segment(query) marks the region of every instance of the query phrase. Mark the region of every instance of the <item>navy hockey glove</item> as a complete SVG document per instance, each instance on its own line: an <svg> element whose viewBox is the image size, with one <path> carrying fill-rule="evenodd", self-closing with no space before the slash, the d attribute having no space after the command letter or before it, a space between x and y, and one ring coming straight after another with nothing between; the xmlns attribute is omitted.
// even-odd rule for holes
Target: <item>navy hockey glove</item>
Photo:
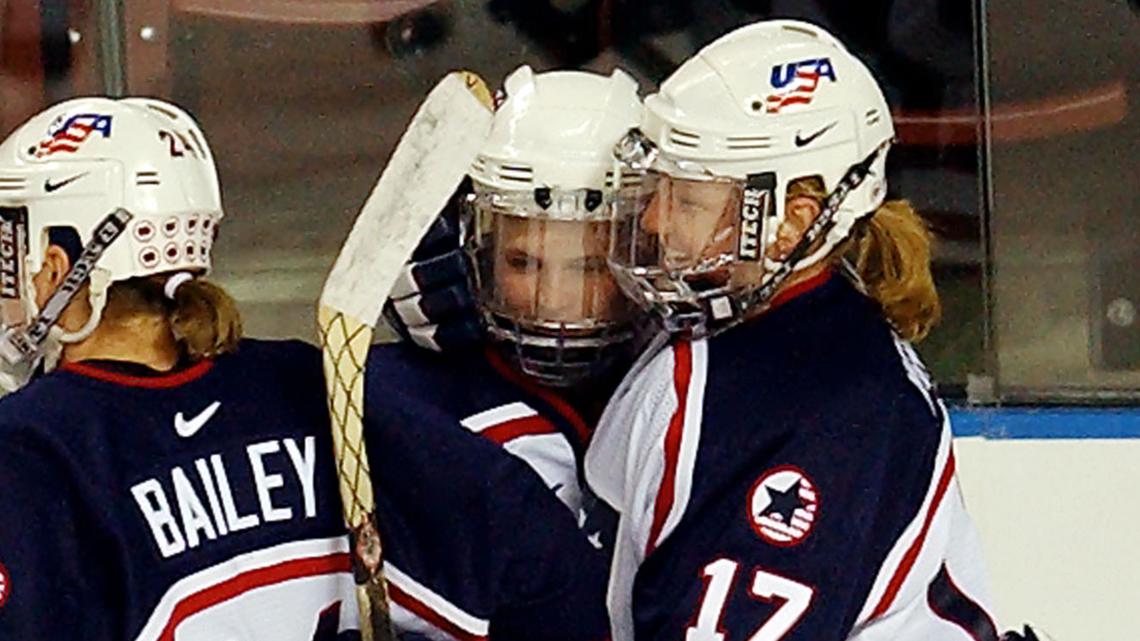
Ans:
<svg viewBox="0 0 1140 641"><path fill-rule="evenodd" d="M483 335L472 289L471 266L461 247L457 204L461 195L457 195L433 223L399 276L384 309L385 320L405 339L432 351L451 351L481 344Z"/></svg>

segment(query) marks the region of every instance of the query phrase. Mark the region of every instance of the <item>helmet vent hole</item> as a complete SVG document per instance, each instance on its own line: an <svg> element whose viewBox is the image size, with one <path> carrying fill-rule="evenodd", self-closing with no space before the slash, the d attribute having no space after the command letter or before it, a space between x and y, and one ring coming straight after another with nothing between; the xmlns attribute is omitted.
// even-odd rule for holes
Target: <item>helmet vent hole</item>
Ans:
<svg viewBox="0 0 1140 641"><path fill-rule="evenodd" d="M177 113L152 102L147 102L146 107L151 110L162 115L171 120L178 120L179 118Z"/></svg>
<svg viewBox="0 0 1140 641"><path fill-rule="evenodd" d="M819 34L809 29L801 27L790 25L784 25L782 28L786 31L792 32L809 36L814 38L818 38Z"/></svg>
<svg viewBox="0 0 1140 641"><path fill-rule="evenodd" d="M136 173L136 186L158 186L160 183L159 177L157 171L140 171Z"/></svg>
<svg viewBox="0 0 1140 641"><path fill-rule="evenodd" d="M533 170L530 166L522 165L512 165L502 164L499 169L499 176L501 180L509 182L515 182L523 184L528 184L532 182L533 178Z"/></svg>
<svg viewBox="0 0 1140 641"><path fill-rule="evenodd" d="M134 232L136 239L142 242L147 242L154 238L156 230L154 226L151 222L144 220L137 222Z"/></svg>
<svg viewBox="0 0 1140 641"><path fill-rule="evenodd" d="M764 104L758 99L754 99L751 103L751 107L752 111L757 112L762 111Z"/></svg>
<svg viewBox="0 0 1140 641"><path fill-rule="evenodd" d="M881 115L879 109L872 109L867 111L866 116L866 123L869 125L874 125L878 123L881 119Z"/></svg>
<svg viewBox="0 0 1140 641"><path fill-rule="evenodd" d="M678 146L690 148L696 148L700 146L700 136L695 133L674 128L669 131L669 141Z"/></svg>
<svg viewBox="0 0 1140 641"><path fill-rule="evenodd" d="M639 185L642 179L640 174L633 172L622 171L620 177L620 183L619 187L627 187ZM608 171L605 176L605 185L608 190L614 188L613 171Z"/></svg>
<svg viewBox="0 0 1140 641"><path fill-rule="evenodd" d="M18 191L23 190L26 186L26 180L20 177L8 176L0 176L0 191Z"/></svg>
<svg viewBox="0 0 1140 641"><path fill-rule="evenodd" d="M192 127L187 130L189 135L193 140L202 157L208 159L209 157L208 148L195 129Z"/></svg>
<svg viewBox="0 0 1140 641"><path fill-rule="evenodd" d="M159 255L156 249L149 247L144 249L140 255L140 261L145 268L152 268L158 264L159 260Z"/></svg>
<svg viewBox="0 0 1140 641"><path fill-rule="evenodd" d="M772 144L772 140L770 136L732 136L727 138L727 148L731 150L743 150L766 149L770 148Z"/></svg>

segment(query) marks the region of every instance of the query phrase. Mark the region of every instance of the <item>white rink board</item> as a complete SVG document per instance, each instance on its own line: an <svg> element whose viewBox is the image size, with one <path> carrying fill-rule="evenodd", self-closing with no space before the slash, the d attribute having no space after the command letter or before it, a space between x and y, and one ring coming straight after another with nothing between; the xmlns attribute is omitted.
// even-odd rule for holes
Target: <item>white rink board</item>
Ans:
<svg viewBox="0 0 1140 641"><path fill-rule="evenodd" d="M968 509L980 530L994 594L997 622L1003 631L1028 621L1057 641L1134 641L1140 637L1140 439L989 439L966 436L955 440L959 475Z"/></svg>

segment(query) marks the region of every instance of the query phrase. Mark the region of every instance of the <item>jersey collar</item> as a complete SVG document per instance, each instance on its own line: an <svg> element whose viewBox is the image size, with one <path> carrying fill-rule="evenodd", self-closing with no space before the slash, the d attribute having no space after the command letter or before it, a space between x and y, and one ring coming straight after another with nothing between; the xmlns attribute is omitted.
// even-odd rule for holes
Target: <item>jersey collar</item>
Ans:
<svg viewBox="0 0 1140 641"><path fill-rule="evenodd" d="M509 382L547 403L564 419L572 426L580 441L584 448L589 442L592 431L580 414L571 404L554 391L544 387L511 367L492 346L487 346L485 352L488 362L497 373Z"/></svg>
<svg viewBox="0 0 1140 641"><path fill-rule="evenodd" d="M167 373L157 372L153 375L126 373L124 367L116 367L114 362L96 362L90 361L64 362L59 365L59 370L94 379L129 387L156 389L168 389L178 387L200 378L213 368L214 360L203 360L188 367Z"/></svg>

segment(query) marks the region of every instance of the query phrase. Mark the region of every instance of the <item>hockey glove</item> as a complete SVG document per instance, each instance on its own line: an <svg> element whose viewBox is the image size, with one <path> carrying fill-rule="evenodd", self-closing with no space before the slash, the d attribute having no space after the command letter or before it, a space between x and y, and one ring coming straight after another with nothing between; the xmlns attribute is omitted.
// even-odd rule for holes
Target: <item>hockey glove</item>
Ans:
<svg viewBox="0 0 1140 641"><path fill-rule="evenodd" d="M460 246L457 195L431 226L398 279L384 308L384 318L405 340L434 351L452 351L481 344L483 334L471 285L471 265Z"/></svg>

